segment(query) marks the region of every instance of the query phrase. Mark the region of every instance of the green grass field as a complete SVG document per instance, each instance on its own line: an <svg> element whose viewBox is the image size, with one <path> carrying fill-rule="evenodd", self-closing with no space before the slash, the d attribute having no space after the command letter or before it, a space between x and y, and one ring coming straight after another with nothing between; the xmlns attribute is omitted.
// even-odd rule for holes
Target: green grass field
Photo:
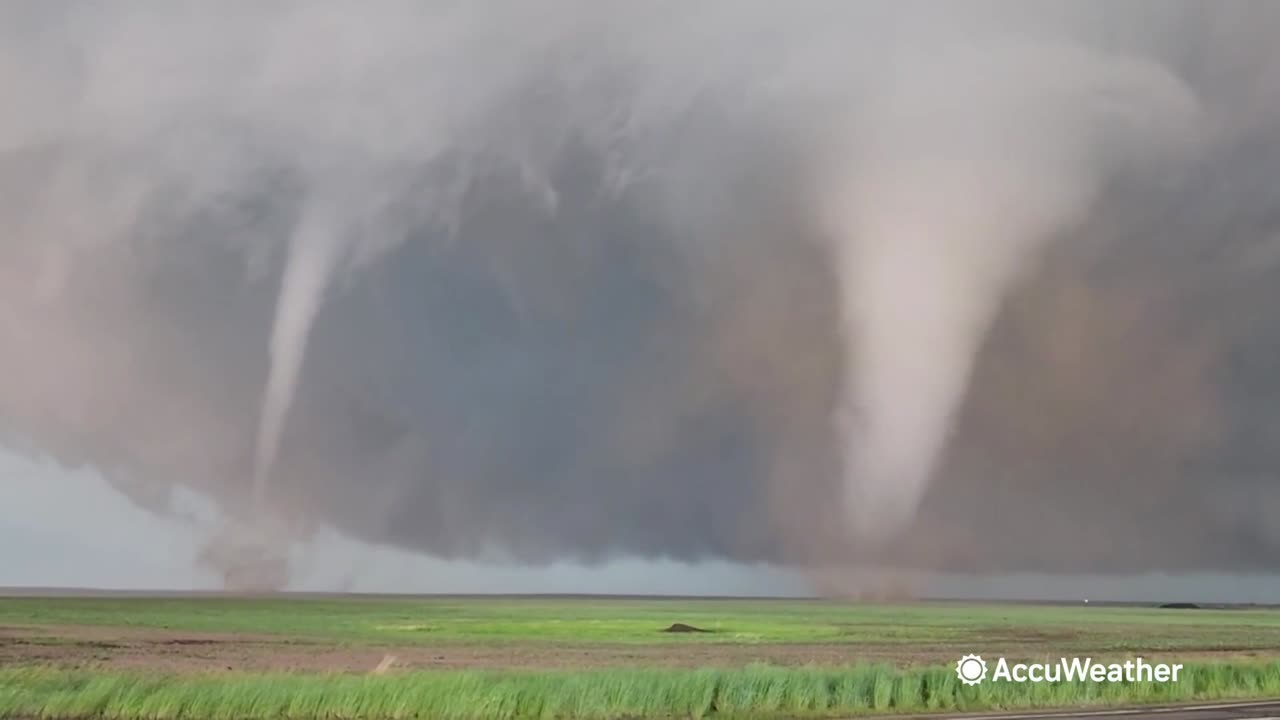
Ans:
<svg viewBox="0 0 1280 720"><path fill-rule="evenodd" d="M1152 703L1280 695L1280 663L1245 666L1201 665L1189 667L1183 683L1168 685L1137 683L1103 686L1078 681L1039 686L987 684L975 687L961 685L949 667L899 671L881 666L819 669L742 668L737 670L661 671L585 671L570 673L420 673L391 676L308 676L286 675L193 677L100 674L39 669L0 670L0 717L212 718L231 720L337 718L581 718L828 717L844 715Z"/></svg>
<svg viewBox="0 0 1280 720"><path fill-rule="evenodd" d="M0 716L59 718L454 718L787 717L1126 704L1226 698L1280 697L1280 612L1268 610L1169 610L1152 608L929 603L870 605L812 601L481 598L9 598L0 600ZM1025 660L1055 660L1061 656L1164 659L1188 665L1178 684L1074 682L964 686L954 677L954 659L967 652ZM680 634L660 632L673 623L686 623L712 632ZM377 657L395 656L389 673L371 673Z"/></svg>
<svg viewBox="0 0 1280 720"><path fill-rule="evenodd" d="M474 643L585 642L650 644L659 643L845 643L911 644L958 641L1032 640L1049 634L1057 652L1068 646L1097 651L1151 650L1280 649L1280 611L1235 609L1186 611L1138 607L936 603L868 605L813 601L777 600L430 598L357 597L350 599L129 598L0 598L0 626L118 626L183 631L257 633L361 643ZM685 637L655 632L677 621L714 631Z"/></svg>

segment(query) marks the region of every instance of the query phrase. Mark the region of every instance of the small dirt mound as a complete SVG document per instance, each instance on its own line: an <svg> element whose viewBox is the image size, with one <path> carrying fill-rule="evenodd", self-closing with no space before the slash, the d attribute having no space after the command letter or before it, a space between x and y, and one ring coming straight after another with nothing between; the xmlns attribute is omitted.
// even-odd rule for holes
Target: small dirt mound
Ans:
<svg viewBox="0 0 1280 720"><path fill-rule="evenodd" d="M712 631L681 623L674 623L661 632L674 633L707 633Z"/></svg>
<svg viewBox="0 0 1280 720"><path fill-rule="evenodd" d="M1163 609L1200 609L1199 605L1195 603L1183 602L1162 603L1159 607Z"/></svg>

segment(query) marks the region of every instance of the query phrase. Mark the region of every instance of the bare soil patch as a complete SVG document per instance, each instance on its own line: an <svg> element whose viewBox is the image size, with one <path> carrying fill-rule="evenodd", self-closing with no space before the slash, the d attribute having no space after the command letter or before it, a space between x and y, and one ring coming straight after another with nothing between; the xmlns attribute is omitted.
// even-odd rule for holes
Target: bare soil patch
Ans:
<svg viewBox="0 0 1280 720"><path fill-rule="evenodd" d="M452 669L504 669L533 670L617 667L739 667L756 662L785 666L884 663L898 666L953 663L962 652L1030 658L1044 656L1044 645L1036 644L960 647L953 643L860 645L836 643L742 644L696 642L654 645L529 643L498 645L344 645L307 639L265 635L196 633L150 629L71 626L67 627L0 627L0 665L35 664L74 668L180 673L256 672L374 672L391 656L395 659L380 672ZM1280 650L1221 649L1216 651L1139 653L1150 661L1165 659L1176 662L1277 656Z"/></svg>

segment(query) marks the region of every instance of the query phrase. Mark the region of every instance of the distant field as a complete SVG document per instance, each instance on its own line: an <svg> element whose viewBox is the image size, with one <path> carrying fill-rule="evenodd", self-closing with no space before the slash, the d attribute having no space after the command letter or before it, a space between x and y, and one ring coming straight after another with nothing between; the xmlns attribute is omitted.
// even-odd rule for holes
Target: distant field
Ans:
<svg viewBox="0 0 1280 720"><path fill-rule="evenodd" d="M746 716L1001 708L1280 695L1280 611L1265 609L1167 609L1127 607L923 603L871 605L816 601L576 598L184 598L0 597L0 715L63 717L491 717ZM1032 660L1074 656L1162 659L1196 665L1191 679L1174 687L1156 686L959 686L951 669L964 653ZM677 622L709 632L662 632ZM386 674L368 674L381 664Z"/></svg>
<svg viewBox="0 0 1280 720"><path fill-rule="evenodd" d="M49 629L55 637L72 638L85 627L188 633L252 635L260 639L384 646L476 646L651 645L698 646L815 644L839 646L853 658L869 648L898 652L905 664L934 649L1036 653L1085 650L1097 653L1168 652L1256 655L1280 654L1280 610L1175 610L1158 608L932 603L877 605L788 600L430 598L420 599L360 597L351 599L129 598L0 598L0 627ZM692 635L659 632L676 622L711 631Z"/></svg>

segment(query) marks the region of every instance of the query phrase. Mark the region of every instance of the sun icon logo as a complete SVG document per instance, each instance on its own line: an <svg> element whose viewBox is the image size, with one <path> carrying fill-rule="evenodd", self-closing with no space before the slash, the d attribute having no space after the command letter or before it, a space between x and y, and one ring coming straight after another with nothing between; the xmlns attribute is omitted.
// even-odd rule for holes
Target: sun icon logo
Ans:
<svg viewBox="0 0 1280 720"><path fill-rule="evenodd" d="M962 657L956 664L956 673L961 682L967 685L978 685L985 677L987 673L987 665L981 657L973 654L969 654Z"/></svg>

